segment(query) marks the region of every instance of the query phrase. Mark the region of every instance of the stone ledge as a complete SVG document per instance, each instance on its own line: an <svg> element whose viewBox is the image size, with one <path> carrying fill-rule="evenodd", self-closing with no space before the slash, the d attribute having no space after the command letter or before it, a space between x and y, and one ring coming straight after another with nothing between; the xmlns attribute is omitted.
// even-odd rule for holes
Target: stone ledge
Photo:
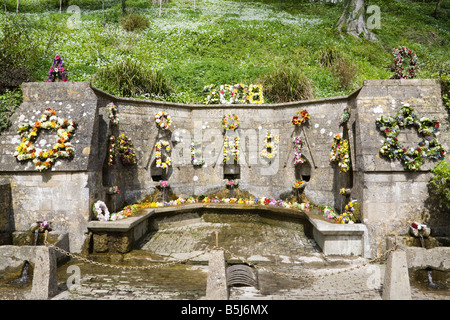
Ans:
<svg viewBox="0 0 450 320"><path fill-rule="evenodd" d="M308 216L308 219L313 226L313 235L315 240L321 248L325 255L351 255L362 256L366 258L370 258L370 249L367 226L363 224L339 224L331 223L317 219Z"/></svg>

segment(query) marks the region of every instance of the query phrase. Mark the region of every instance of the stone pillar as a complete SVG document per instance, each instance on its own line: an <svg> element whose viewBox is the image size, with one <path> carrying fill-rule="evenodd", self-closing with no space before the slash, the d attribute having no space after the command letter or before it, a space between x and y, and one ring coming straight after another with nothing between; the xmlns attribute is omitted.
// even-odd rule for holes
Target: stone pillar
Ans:
<svg viewBox="0 0 450 320"><path fill-rule="evenodd" d="M406 252L402 250L397 250L391 252L387 261L384 280L382 298L384 300L411 300L411 294L409 278L407 261Z"/></svg>
<svg viewBox="0 0 450 320"><path fill-rule="evenodd" d="M226 264L223 250L215 250L210 253L208 276L207 280L206 297L207 300L228 300L228 289L226 275Z"/></svg>
<svg viewBox="0 0 450 320"><path fill-rule="evenodd" d="M58 293L57 272L57 262L55 252L53 248L45 247L41 247L36 249L36 256L34 272L33 276L32 289L30 299L41 300L45 300L50 298L54 296Z"/></svg>

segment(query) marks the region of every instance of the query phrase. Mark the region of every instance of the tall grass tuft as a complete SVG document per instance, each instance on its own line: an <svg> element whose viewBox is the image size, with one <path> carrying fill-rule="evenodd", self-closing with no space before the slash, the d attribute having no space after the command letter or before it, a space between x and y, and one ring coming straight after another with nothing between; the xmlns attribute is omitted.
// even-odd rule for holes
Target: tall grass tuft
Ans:
<svg viewBox="0 0 450 320"><path fill-rule="evenodd" d="M171 85L160 70L150 70L145 68L144 65L139 62L128 59L129 60L120 61L116 63L99 70L93 77L93 85L112 94L125 97L142 96L150 96L154 95L159 96L166 96L170 94L172 90Z"/></svg>
<svg viewBox="0 0 450 320"><path fill-rule="evenodd" d="M127 14L129 15L124 16L120 19L120 23L123 29L124 29L129 32L138 31L144 30L144 29L148 27L149 23L149 19L143 16L133 13Z"/></svg>
<svg viewBox="0 0 450 320"><path fill-rule="evenodd" d="M276 70L261 77L259 82L263 85L265 97L269 102L278 103L311 99L314 95L312 81L299 70L295 69L279 69L281 70Z"/></svg>

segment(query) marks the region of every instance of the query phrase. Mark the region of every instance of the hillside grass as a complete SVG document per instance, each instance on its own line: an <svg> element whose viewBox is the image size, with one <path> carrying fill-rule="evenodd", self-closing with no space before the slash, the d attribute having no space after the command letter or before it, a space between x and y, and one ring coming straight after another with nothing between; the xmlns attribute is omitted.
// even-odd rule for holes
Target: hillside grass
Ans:
<svg viewBox="0 0 450 320"><path fill-rule="evenodd" d="M77 5L80 9L80 28L71 28L70 22L77 16L67 10L67 5L59 14L59 0L29 0L20 5L19 14L15 14L16 0L7 0L7 26L3 16L0 20L0 32L2 36L6 27L22 29L40 50L41 57L29 66L36 81L45 81L54 55L59 54L65 59L69 81L91 81L96 71L119 61L136 60L148 70L159 70L171 83L172 93L167 96L141 95L137 97L186 103L198 103L203 100L202 93L204 86L211 84L257 83L267 74L279 69L295 68L311 79L315 98L345 95L360 87L364 79L388 79L392 74L386 67L393 62L391 54L392 48L401 45L407 46L416 52L420 62L419 78L436 78L438 74L449 74L450 9L444 0L440 14L437 18L431 17L436 2L375 0L369 2L381 8L381 29L373 30L380 41L376 42L337 33L335 25L344 8L342 3L315 2L286 0L282 2L269 0L257 1L238 0L234 1L200 0L193 1L175 0L164 4L159 18L159 4L152 5L149 0L127 0L128 13L138 14L148 19L148 25L132 32L125 31L121 24L121 1L105 0L105 26L103 26L102 2L97 0L68 0L68 5ZM355 74L347 85L343 85L336 71L319 63L322 53L330 48L352 63ZM18 43L25 49L30 43Z"/></svg>

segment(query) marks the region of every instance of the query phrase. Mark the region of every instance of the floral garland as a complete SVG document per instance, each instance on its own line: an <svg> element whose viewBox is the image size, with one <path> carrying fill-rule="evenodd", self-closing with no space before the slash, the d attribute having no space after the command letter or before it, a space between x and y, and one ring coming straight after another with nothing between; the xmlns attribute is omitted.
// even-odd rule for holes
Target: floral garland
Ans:
<svg viewBox="0 0 450 320"><path fill-rule="evenodd" d="M101 221L108 221L110 218L110 213L106 205L103 201L102 201L99 200L94 203L92 208L94 213L94 218L95 218Z"/></svg>
<svg viewBox="0 0 450 320"><path fill-rule="evenodd" d="M264 103L263 88L261 85L255 85L251 84L249 87L249 96L248 100L250 104L262 104Z"/></svg>
<svg viewBox="0 0 450 320"><path fill-rule="evenodd" d="M225 135L223 146L224 157L223 158L223 162L226 163L230 160L230 156L228 150L229 147L232 150L230 151L233 156L234 161L237 161L239 157L240 147L240 138L236 136L234 139L234 143L230 141L230 139L226 136Z"/></svg>
<svg viewBox="0 0 450 320"><path fill-rule="evenodd" d="M130 138L128 138L125 134L121 134L118 139L117 152L118 153L120 158L123 165L132 165L136 164L136 156L133 145Z"/></svg>
<svg viewBox="0 0 450 320"><path fill-rule="evenodd" d="M294 164L301 164L305 162L306 160L302 155L301 150L305 141L305 140L303 137L299 136L293 138L294 148Z"/></svg>
<svg viewBox="0 0 450 320"><path fill-rule="evenodd" d="M305 186L305 181L301 180L299 180L295 182L293 186L294 189L299 189Z"/></svg>
<svg viewBox="0 0 450 320"><path fill-rule="evenodd" d="M115 137L116 136L112 135L109 137L108 154L108 166L112 166L112 165L116 164L116 150Z"/></svg>
<svg viewBox="0 0 450 320"><path fill-rule="evenodd" d="M394 75L391 77L394 79L413 79L416 74L418 69L417 58L416 54L411 50L403 46L398 47L393 49L392 54L394 57ZM403 65L403 59L408 57L409 61L409 65L405 68Z"/></svg>
<svg viewBox="0 0 450 320"><path fill-rule="evenodd" d="M337 160L341 172L347 172L350 168L351 167L349 151L349 144L347 139L345 139L341 138L339 134L334 135L334 140L332 144L332 149L329 157L331 162L336 162Z"/></svg>
<svg viewBox="0 0 450 320"><path fill-rule="evenodd" d="M245 103L254 104L264 104L263 87L260 85L252 85L248 86L244 84L239 84L231 85L227 84L219 86L219 87L213 84L204 87L203 94L207 96L204 100L204 104L247 104Z"/></svg>
<svg viewBox="0 0 450 320"><path fill-rule="evenodd" d="M339 124L339 128L340 127L347 123L350 118L351 112L349 106L345 106L344 111L340 118Z"/></svg>
<svg viewBox="0 0 450 320"><path fill-rule="evenodd" d="M166 152L170 152L171 148L170 143L165 140L161 140L155 144L156 154L155 153L156 163L156 167L160 168L165 169L171 166L171 159L167 154L166 156L166 160L162 162L162 147L164 147L166 151Z"/></svg>
<svg viewBox="0 0 450 320"><path fill-rule="evenodd" d="M108 104L107 103L106 110L108 114L108 117L112 125L117 125L119 124L119 120L117 106L112 102Z"/></svg>
<svg viewBox="0 0 450 320"><path fill-rule="evenodd" d="M296 112L296 115L294 115L292 121L292 125L301 125L307 122L310 118L310 116L307 110L301 110Z"/></svg>
<svg viewBox="0 0 450 320"><path fill-rule="evenodd" d="M237 115L233 114L234 115L227 114L225 115L224 115L221 121L222 127L223 129L228 130L234 130L238 129L240 125L240 121Z"/></svg>
<svg viewBox="0 0 450 320"><path fill-rule="evenodd" d="M23 123L19 124L18 132L22 138L22 142L16 149L14 155L18 161L25 161L31 159L38 171L42 171L50 169L55 160L59 158L72 158L75 153L73 146L69 141L77 126L75 122L56 117L56 112L48 107L41 116L40 120L33 123ZM34 145L40 129L51 130L56 130L59 138L50 150L43 150L35 147Z"/></svg>
<svg viewBox="0 0 450 320"><path fill-rule="evenodd" d="M158 113L155 116L155 121L158 126L162 129L167 130L169 129L173 121L170 115L167 113L163 111ZM165 118L165 122L164 120Z"/></svg>
<svg viewBox="0 0 450 320"><path fill-rule="evenodd" d="M409 104L405 104L394 117L390 116L386 118L383 116L376 120L376 127L387 137L380 149L380 154L391 159L398 159L402 161L406 170L415 171L419 170L422 165L425 158L430 158L441 161L447 152L435 138L439 131L440 122L425 117L419 118ZM400 130L411 126L416 128L418 132L422 137L422 141L419 143L417 148L410 148L409 150L402 145L397 138L400 132Z"/></svg>
<svg viewBox="0 0 450 320"><path fill-rule="evenodd" d="M260 154L263 158L271 159L275 158L278 152L279 136L277 135L271 134L267 134L264 139L264 147ZM270 148L270 153L269 151Z"/></svg>
<svg viewBox="0 0 450 320"><path fill-rule="evenodd" d="M197 148L195 147L200 147L201 149L201 144L200 142L196 140L192 140L190 146L191 160L191 164L195 166L200 166L204 164L205 162L204 158L198 159L197 156L201 155L201 152L197 151Z"/></svg>

